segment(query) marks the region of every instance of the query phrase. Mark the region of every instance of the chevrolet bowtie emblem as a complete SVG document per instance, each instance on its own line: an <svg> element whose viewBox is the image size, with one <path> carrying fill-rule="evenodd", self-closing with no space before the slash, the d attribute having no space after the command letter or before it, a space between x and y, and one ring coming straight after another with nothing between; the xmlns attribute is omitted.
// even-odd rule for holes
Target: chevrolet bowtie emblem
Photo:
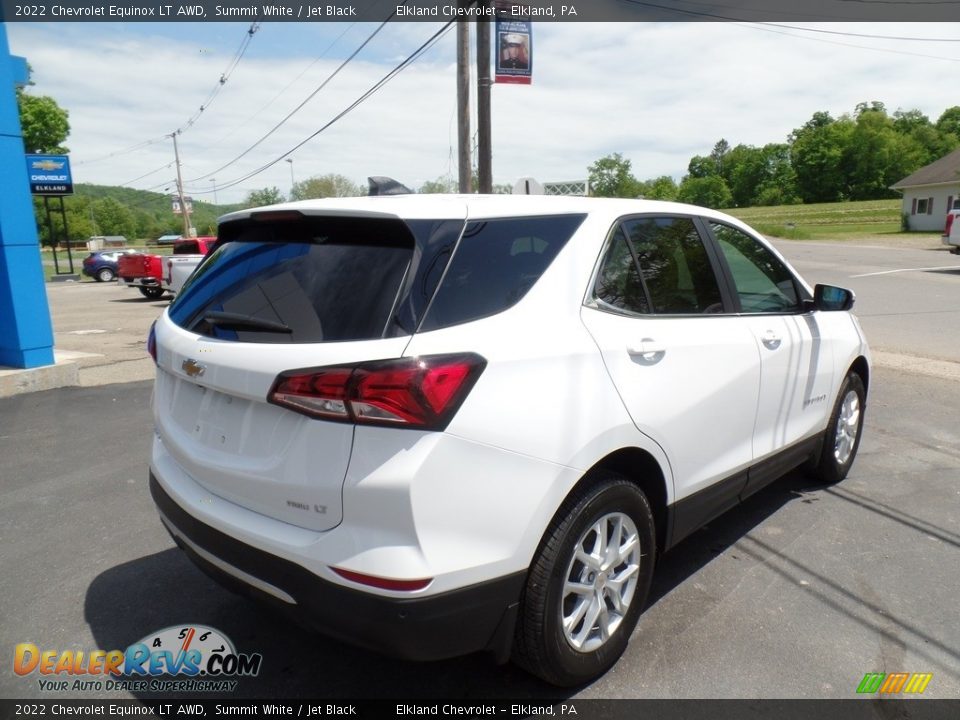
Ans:
<svg viewBox="0 0 960 720"><path fill-rule="evenodd" d="M189 377L199 377L203 375L205 371L205 366L192 359L187 359L182 362L182 369Z"/></svg>

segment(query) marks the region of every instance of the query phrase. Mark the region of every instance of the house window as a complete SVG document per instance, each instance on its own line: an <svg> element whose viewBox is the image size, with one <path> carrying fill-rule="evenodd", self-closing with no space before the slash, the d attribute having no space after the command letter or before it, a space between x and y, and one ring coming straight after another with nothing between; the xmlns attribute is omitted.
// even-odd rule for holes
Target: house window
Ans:
<svg viewBox="0 0 960 720"><path fill-rule="evenodd" d="M929 198L916 198L916 204L914 214L928 214L928 210Z"/></svg>

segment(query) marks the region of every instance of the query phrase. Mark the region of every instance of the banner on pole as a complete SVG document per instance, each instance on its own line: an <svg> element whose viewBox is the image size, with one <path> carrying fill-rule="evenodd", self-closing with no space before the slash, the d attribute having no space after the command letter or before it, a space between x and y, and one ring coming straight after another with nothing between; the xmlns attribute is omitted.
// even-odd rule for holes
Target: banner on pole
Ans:
<svg viewBox="0 0 960 720"><path fill-rule="evenodd" d="M495 83L532 84L532 23L528 21L518 21L497 19L495 40L496 44Z"/></svg>

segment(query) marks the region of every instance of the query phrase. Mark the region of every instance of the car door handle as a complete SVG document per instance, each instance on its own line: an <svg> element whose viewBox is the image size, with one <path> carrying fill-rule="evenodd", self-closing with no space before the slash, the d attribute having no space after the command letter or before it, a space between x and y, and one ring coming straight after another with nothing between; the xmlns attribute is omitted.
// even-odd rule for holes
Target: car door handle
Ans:
<svg viewBox="0 0 960 720"><path fill-rule="evenodd" d="M666 348L661 344L650 338L643 338L639 343L635 343L628 345L627 350L628 354L635 358L639 358L646 362L655 362L660 360L666 353Z"/></svg>
<svg viewBox="0 0 960 720"><path fill-rule="evenodd" d="M772 350L776 349L781 345L782 337L772 330L767 330L760 339L763 345Z"/></svg>

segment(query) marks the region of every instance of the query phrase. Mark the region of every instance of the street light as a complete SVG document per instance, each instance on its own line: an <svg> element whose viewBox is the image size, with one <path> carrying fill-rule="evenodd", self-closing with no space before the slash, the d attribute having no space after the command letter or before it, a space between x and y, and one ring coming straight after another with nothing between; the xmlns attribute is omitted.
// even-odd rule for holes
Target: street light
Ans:
<svg viewBox="0 0 960 720"><path fill-rule="evenodd" d="M217 197L216 178L211 178L210 181L213 185L214 201L215 206L218 205Z"/></svg>
<svg viewBox="0 0 960 720"><path fill-rule="evenodd" d="M290 164L291 186L291 201L293 198L293 189L295 184L294 175L294 160L291 156L285 159L285 161Z"/></svg>

